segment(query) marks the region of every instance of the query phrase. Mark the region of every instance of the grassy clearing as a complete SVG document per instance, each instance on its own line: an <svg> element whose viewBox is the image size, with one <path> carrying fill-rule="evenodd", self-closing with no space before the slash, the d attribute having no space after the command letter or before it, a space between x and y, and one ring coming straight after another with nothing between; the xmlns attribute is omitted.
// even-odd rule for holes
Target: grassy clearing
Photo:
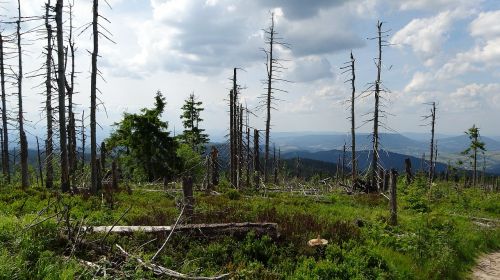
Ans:
<svg viewBox="0 0 500 280"><path fill-rule="evenodd" d="M500 194L486 192L476 189L456 189L452 184L440 183L433 187L432 195L428 194L423 180L418 180L408 187L401 183L399 189L399 225L394 227L387 224L388 215L388 200L378 195L347 195L337 192L319 196L301 196L284 193L269 193L264 196L253 192L239 192L221 187L221 195L208 196L201 192L196 194L195 223L235 222L277 222L282 236L277 240L250 234L242 238L228 236L209 239L186 235L174 235L156 262L166 267L193 275L212 275L231 271L233 279L450 279L465 278L479 253L500 249L500 230L495 227L479 226L469 216L500 219ZM35 224L39 211L46 209L37 222L57 211L68 209L72 224L82 220L88 225L112 225L130 205L132 208L119 224L124 225L165 225L173 223L179 212L176 204L181 194L136 191L130 195L125 192L115 194L113 208L102 203L101 197L67 196L36 189L25 192L4 187L0 193L0 279L64 279L104 277L78 262L82 259L110 268L111 278L150 278L154 275L133 261L125 261L112 251L105 256L93 250L78 250L68 260L71 251L64 236L65 223L52 219L26 229L30 225ZM137 234L125 236L110 235L104 244L111 248L119 243L130 252L146 260L152 257L165 238L164 234ZM307 247L306 241L319 235L331 241L324 251L318 251ZM88 242L98 241L104 236L95 234L85 236Z"/></svg>

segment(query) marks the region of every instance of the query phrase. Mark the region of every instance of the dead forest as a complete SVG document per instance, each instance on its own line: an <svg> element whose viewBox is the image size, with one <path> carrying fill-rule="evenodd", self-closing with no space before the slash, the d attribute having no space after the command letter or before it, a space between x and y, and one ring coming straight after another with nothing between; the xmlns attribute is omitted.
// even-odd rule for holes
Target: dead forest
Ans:
<svg viewBox="0 0 500 280"><path fill-rule="evenodd" d="M227 116L223 123L227 134L223 143L212 142L205 131L203 98L191 93L181 109L182 132L175 134L163 116L167 100L161 91L157 92L152 106L133 113L125 112L110 134L99 143L99 110L106 110L98 96L107 94L98 87L106 80L99 68L102 42L116 44L108 27L113 24L105 15L114 12L106 1L92 0L92 17L85 26L74 26L74 0L47 0L37 15L24 15L18 0L17 17L0 16L1 140L0 219L0 279L15 279L326 279L461 279L466 277L479 254L500 249L500 210L499 177L480 168L483 151L488 149L481 137L479 125L464 129L470 143L461 154L472 166L447 162L445 171L438 171L439 102L421 104L430 113L420 118L428 133L428 151L418 163L406 157L403 169L383 163L383 131L392 131L386 117L392 113L385 103L391 92L384 84L386 67L384 61L391 31L383 21L375 22L366 40L373 52L372 82L359 82L358 63L355 50L345 54L346 61L339 69L349 94L343 98L348 109L345 122L349 122L349 142L343 144L341 155L330 164L299 157L285 158L279 144L273 142L273 119L293 81L286 79L287 61L277 50L294 48L282 34L274 12L262 27L262 94L257 107L251 108L244 102L245 88L238 79L247 72L238 66L224 71L231 75L225 100ZM33 120L26 120L24 98L28 95L38 95L41 120L34 125L44 127L44 134L33 135ZM370 150L357 150L357 131L361 123L370 127ZM44 63L28 73L22 65L28 48L31 56L43 57ZM361 99L370 99L372 110L359 118L357 103ZM78 72L77 56L87 57L91 66L88 74ZM88 104L76 104L75 95L88 94ZM79 40L91 40L91 50L79 49ZM35 88L23 87L30 78L39 85ZM76 83L78 75L87 75L87 83ZM33 41L44 45L33 54ZM368 167L360 167L363 159Z"/></svg>

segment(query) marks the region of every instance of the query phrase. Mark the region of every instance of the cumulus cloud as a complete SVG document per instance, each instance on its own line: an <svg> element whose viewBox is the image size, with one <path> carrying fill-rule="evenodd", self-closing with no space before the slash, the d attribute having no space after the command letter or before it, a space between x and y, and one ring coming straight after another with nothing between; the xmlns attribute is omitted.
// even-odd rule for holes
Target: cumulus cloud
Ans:
<svg viewBox="0 0 500 280"><path fill-rule="evenodd" d="M404 92L410 92L421 91L425 89L428 89L436 85L431 82L434 80L434 76L430 73L422 72L418 71L414 73L414 74L411 81L408 83L404 89Z"/></svg>
<svg viewBox="0 0 500 280"><path fill-rule="evenodd" d="M470 32L472 36L477 37L481 37L489 39L491 38L495 38L500 36L500 10L492 11L480 13L477 18L472 21L470 25Z"/></svg>
<svg viewBox="0 0 500 280"><path fill-rule="evenodd" d="M480 110L481 109L497 109L500 104L500 84L496 83L486 84L481 84L473 83L457 89L449 95L449 103L445 105L447 110L454 111Z"/></svg>
<svg viewBox="0 0 500 280"><path fill-rule="evenodd" d="M453 23L457 20L464 17L467 13L459 9L452 11L448 10L440 13L435 16L426 18L419 18L411 20L407 25L393 35L390 41L398 47L409 46L418 55L425 60L427 65L432 65L433 61L432 58L440 53L441 47L447 38L449 30L453 27Z"/></svg>
<svg viewBox="0 0 500 280"><path fill-rule="evenodd" d="M475 45L471 49L458 53L438 71L437 76L441 79L446 79L462 75L469 72L480 71L488 71L491 69L500 65L500 23L497 18L500 16L500 11L490 11L492 12L481 13L471 23L469 27L471 36L479 39L475 41Z"/></svg>
<svg viewBox="0 0 500 280"><path fill-rule="evenodd" d="M349 19L342 16L342 11L349 8L342 4L346 1L316 1L305 5L300 1L247 1L237 2L225 0L199 2L195 0L175 1L151 0L153 18L143 22L134 28L138 43L141 49L140 53L130 60L134 64L141 65L150 69L163 69L169 71L179 71L205 75L215 74L228 67L247 67L253 63L262 61L264 57L260 49L265 47L262 29L266 28L269 21L269 8L277 10L276 29L283 41L291 44L291 54L297 58L314 55L326 54L341 50L362 46L363 42L347 24ZM333 24L337 28L324 28Z"/></svg>

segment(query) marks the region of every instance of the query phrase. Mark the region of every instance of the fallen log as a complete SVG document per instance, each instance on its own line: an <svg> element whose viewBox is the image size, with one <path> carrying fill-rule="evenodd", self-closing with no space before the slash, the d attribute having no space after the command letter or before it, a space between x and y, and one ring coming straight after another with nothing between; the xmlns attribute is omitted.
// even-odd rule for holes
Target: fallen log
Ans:
<svg viewBox="0 0 500 280"><path fill-rule="evenodd" d="M176 232L191 232L195 234L200 234L206 236L211 236L227 234L242 235L254 230L259 235L268 235L273 238L279 237L278 226L276 223L256 223L246 222L244 223L233 223L211 224L190 224L178 225L175 229ZM87 226L82 228L88 233L107 233L107 232L119 234L124 234L136 232L155 233L170 233L175 228L172 226L93 226Z"/></svg>

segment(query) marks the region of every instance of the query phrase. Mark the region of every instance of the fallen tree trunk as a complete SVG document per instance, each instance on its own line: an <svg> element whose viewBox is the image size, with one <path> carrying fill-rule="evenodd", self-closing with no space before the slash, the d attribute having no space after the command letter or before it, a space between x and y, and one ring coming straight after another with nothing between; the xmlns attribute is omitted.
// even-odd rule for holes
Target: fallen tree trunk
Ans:
<svg viewBox="0 0 500 280"><path fill-rule="evenodd" d="M251 231L255 231L257 234L262 235L266 234L273 238L277 238L279 236L278 231L278 225L275 223L254 223L246 222L244 223L234 223L212 224L192 224L178 225L175 229L176 232L191 232L198 233L202 235L210 236L228 234L245 234ZM109 232L112 233L123 234L135 232L158 233L168 233L173 230L173 226L94 226L82 227L86 232L105 233Z"/></svg>

